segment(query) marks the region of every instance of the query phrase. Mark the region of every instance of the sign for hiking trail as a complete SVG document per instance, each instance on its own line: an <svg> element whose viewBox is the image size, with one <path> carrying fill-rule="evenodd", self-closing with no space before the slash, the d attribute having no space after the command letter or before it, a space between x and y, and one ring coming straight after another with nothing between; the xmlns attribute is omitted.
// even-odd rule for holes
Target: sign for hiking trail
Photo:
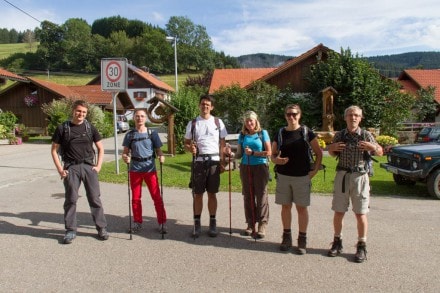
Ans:
<svg viewBox="0 0 440 293"><path fill-rule="evenodd" d="M103 91L107 91L118 92L122 91L125 92L127 88L127 59L123 58L105 58L101 60L101 87Z"/></svg>

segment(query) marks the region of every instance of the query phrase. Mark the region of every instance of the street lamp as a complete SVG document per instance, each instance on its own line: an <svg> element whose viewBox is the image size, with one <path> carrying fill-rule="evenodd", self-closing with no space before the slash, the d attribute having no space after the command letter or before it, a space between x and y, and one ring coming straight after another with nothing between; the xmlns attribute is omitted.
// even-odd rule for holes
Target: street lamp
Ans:
<svg viewBox="0 0 440 293"><path fill-rule="evenodd" d="M177 66L177 38L175 37L170 36L166 36L166 40L171 43L172 42L174 42L174 48L175 66L175 85L176 93L178 90L178 83Z"/></svg>

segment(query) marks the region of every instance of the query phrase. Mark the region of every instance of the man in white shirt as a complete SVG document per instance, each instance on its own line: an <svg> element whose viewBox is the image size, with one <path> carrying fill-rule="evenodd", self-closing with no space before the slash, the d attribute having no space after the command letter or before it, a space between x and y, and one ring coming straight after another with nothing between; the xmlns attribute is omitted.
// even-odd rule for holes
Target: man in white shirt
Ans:
<svg viewBox="0 0 440 293"><path fill-rule="evenodd" d="M220 173L224 171L224 156L223 151L225 148L225 139L227 132L224 123L218 118L211 115L211 112L214 108L213 104L214 100L212 96L208 95L204 95L200 99L199 103L200 115L195 119L189 122L186 128L185 141L185 149L193 154L190 188L192 188L193 198L194 225L193 236L198 237L201 232L201 215L203 208L203 195L206 190L208 197L208 209L210 217L208 236L212 237L217 237L216 219L217 203L216 193L218 192L220 183Z"/></svg>

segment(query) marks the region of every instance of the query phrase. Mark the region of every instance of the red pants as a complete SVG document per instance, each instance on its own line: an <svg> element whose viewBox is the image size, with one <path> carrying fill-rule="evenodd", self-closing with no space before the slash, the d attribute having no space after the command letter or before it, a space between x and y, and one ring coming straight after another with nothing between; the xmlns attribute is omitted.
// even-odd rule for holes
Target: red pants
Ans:
<svg viewBox="0 0 440 293"><path fill-rule="evenodd" d="M166 213L161 195L158 181L157 172L155 171L153 172L130 172L130 184L132 192L132 207L134 222L143 223L142 214L142 204L141 200L142 194L142 184L144 180L148 188L155 207L157 218L158 223L161 224L166 222Z"/></svg>

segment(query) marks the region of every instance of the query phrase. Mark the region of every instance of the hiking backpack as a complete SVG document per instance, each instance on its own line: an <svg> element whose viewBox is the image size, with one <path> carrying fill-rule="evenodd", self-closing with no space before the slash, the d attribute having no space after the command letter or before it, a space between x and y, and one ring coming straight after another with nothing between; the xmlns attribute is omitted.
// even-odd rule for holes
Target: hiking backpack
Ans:
<svg viewBox="0 0 440 293"><path fill-rule="evenodd" d="M71 133L70 128L70 121L68 120L64 122L63 122L62 126L63 130L62 133L60 146L58 150L58 153L64 162L65 160L65 152L68 147L70 143L70 137ZM84 122L86 129L86 134L90 141L91 142L93 142L93 134L91 128L91 126L88 120L84 120ZM95 151L93 147L94 156L95 157ZM92 160L95 161L95 158Z"/></svg>

